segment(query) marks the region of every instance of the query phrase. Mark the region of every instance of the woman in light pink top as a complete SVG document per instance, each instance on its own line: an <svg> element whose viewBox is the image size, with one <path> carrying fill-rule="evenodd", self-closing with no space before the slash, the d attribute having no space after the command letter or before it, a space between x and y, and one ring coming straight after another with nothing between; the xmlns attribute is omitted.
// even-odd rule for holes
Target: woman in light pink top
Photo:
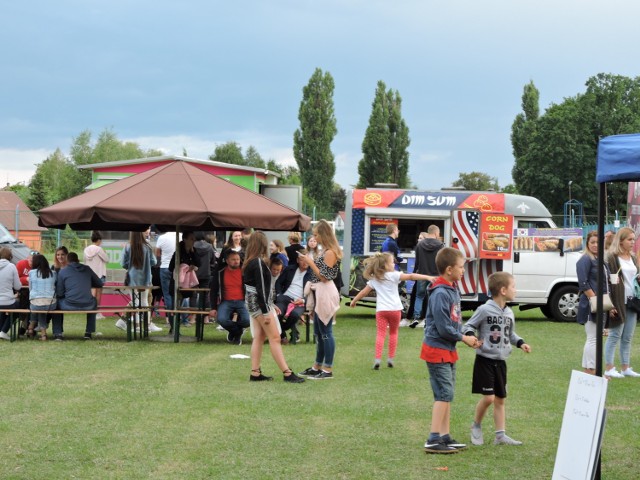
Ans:
<svg viewBox="0 0 640 480"><path fill-rule="evenodd" d="M92 269L104 284L106 280L108 257L106 251L101 247L102 237L99 231L93 231L91 237L92 244L84 249L84 263ZM92 293L96 299L97 304L99 307L101 301L102 289L92 289ZM100 313L97 318L103 318Z"/></svg>

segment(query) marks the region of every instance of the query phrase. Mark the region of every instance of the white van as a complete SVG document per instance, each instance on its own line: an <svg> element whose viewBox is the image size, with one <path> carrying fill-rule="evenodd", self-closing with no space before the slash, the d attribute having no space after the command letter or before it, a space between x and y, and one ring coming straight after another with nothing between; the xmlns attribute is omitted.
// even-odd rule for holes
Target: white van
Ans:
<svg viewBox="0 0 640 480"><path fill-rule="evenodd" d="M474 308L488 298L487 277L495 271L506 271L515 275L518 295L514 303L523 309L540 307L545 316L561 321L574 321L577 313L578 285L575 266L582 250L582 229L557 229L547 208L537 199L527 196L487 192L474 192L454 190L426 191L391 189L356 189L347 193L344 244L343 275L343 294L352 297L367 283L362 277L362 260L379 250L386 236L386 224L395 223L400 231L397 242L407 262L403 264L403 270L413 271L414 250L420 232L426 231L430 224L438 225L445 245L459 249L467 260L464 277L458 286L463 300L463 308ZM408 291L412 288L412 282L407 282Z"/></svg>

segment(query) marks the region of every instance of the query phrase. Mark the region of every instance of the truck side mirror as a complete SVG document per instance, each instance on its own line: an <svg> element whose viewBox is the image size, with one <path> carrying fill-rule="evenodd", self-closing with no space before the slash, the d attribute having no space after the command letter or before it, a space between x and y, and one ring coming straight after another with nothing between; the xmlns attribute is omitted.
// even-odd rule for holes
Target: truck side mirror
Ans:
<svg viewBox="0 0 640 480"><path fill-rule="evenodd" d="M564 256L564 239L560 238L558 244L559 254L561 257Z"/></svg>

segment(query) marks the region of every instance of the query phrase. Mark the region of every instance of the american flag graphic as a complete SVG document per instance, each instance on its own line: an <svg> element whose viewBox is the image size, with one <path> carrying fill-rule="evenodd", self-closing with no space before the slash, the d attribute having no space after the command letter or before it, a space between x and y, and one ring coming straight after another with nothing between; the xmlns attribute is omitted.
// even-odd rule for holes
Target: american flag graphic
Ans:
<svg viewBox="0 0 640 480"><path fill-rule="evenodd" d="M470 259L465 265L465 272L461 281L457 284L461 295L466 296L482 293L489 294L488 283L488 277L493 273L502 270L502 260L486 259Z"/></svg>
<svg viewBox="0 0 640 480"><path fill-rule="evenodd" d="M460 250L467 259L475 259L478 255L478 238L479 216L479 212L471 210L457 210L453 212L453 237L458 239L457 243L452 241L452 247Z"/></svg>

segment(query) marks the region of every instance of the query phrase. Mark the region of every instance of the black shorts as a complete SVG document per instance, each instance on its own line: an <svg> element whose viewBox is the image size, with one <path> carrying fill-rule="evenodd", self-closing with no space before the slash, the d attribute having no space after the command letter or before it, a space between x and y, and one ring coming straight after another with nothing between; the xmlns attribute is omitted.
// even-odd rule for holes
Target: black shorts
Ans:
<svg viewBox="0 0 640 480"><path fill-rule="evenodd" d="M473 372L472 393L486 395L494 395L499 398L507 398L507 366L505 360L500 360L490 359L480 355L476 355Z"/></svg>

